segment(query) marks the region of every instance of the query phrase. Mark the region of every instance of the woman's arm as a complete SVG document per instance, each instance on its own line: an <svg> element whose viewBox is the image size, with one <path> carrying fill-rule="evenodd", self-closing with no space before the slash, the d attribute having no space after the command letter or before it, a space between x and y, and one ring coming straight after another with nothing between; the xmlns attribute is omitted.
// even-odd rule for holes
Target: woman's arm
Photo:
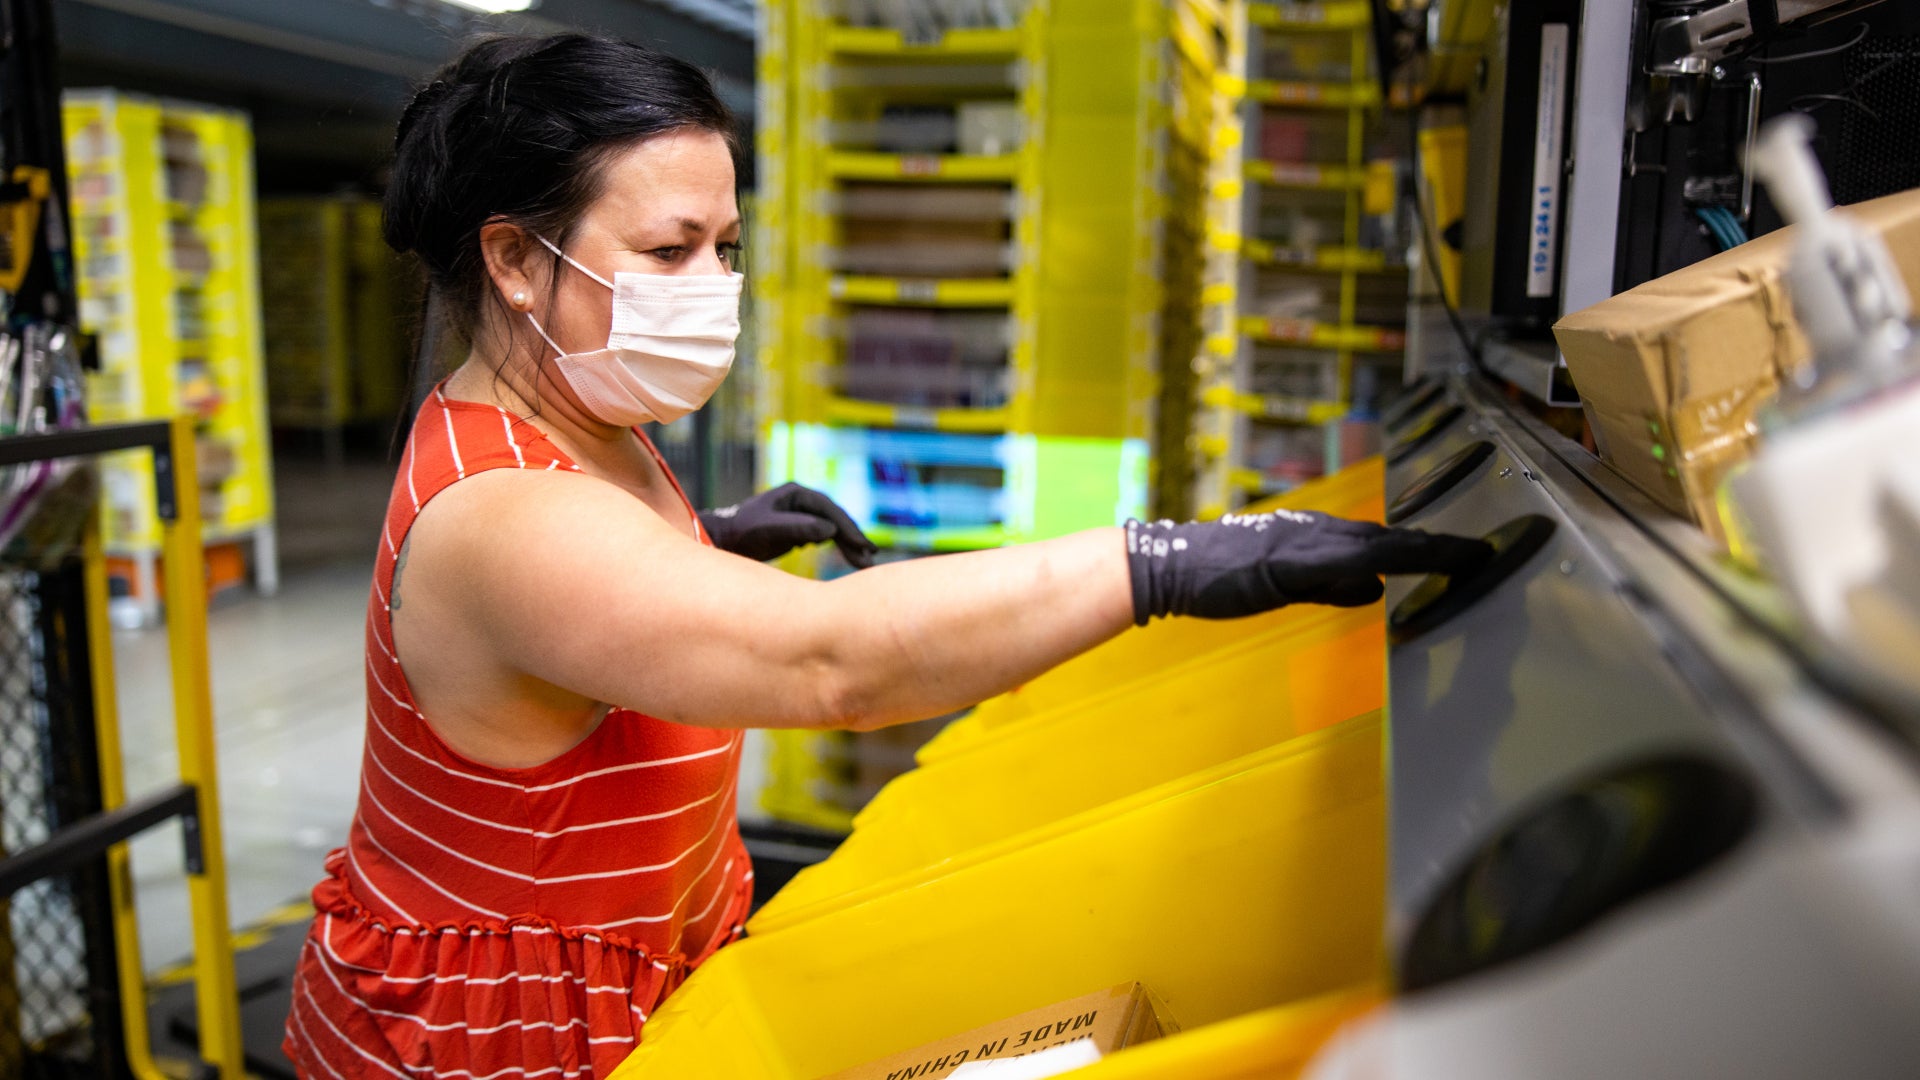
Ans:
<svg viewBox="0 0 1920 1080"><path fill-rule="evenodd" d="M438 610L472 631L497 664L574 693L678 722L716 727L876 727L944 714L1011 688L1126 629L1133 615L1125 540L1116 527L1045 542L888 565L826 583L802 579L737 556L692 544L639 501L611 485L585 476L500 470L476 476L440 494L412 528L407 579L409 613Z"/></svg>

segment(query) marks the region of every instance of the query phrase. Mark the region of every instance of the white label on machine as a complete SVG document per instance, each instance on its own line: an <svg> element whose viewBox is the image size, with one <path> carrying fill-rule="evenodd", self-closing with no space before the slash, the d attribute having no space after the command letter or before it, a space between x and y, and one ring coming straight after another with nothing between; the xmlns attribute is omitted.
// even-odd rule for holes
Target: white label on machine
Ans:
<svg viewBox="0 0 1920 1080"><path fill-rule="evenodd" d="M1530 236L1527 294L1530 298L1553 296L1555 281L1555 261L1564 151L1563 140L1568 73L1569 25L1548 23L1542 27L1535 156L1531 195Z"/></svg>

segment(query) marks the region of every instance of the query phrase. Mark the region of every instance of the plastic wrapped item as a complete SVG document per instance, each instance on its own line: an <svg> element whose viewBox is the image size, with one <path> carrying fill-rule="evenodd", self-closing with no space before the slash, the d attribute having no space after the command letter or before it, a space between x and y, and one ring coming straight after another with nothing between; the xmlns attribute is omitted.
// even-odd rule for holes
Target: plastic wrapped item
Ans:
<svg viewBox="0 0 1920 1080"><path fill-rule="evenodd" d="M894 221L1008 222L1017 214L1017 198L1009 188L995 186L944 184L913 184L856 183L846 185L833 199L831 210L847 218Z"/></svg>
<svg viewBox="0 0 1920 1080"><path fill-rule="evenodd" d="M1309 276L1289 273L1262 274L1258 284L1258 293L1248 306L1248 314L1270 319L1325 319L1338 316L1338 293L1323 280L1318 281Z"/></svg>
<svg viewBox="0 0 1920 1080"><path fill-rule="evenodd" d="M961 103L957 110L957 138L960 152L968 155L997 156L1016 152L1024 142L1025 130L1023 116L1017 103L1010 101L974 101Z"/></svg>
<svg viewBox="0 0 1920 1080"><path fill-rule="evenodd" d="M840 372L842 394L857 399L934 408L995 408L1007 403L1011 387L1008 357L1012 335L1008 317L990 313L898 309L860 309L848 318L846 328L847 353Z"/></svg>

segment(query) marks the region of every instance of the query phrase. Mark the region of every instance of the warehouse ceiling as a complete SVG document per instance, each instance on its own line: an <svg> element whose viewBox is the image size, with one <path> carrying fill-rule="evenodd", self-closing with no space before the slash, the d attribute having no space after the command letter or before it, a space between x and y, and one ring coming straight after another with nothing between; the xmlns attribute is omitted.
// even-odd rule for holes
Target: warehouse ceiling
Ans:
<svg viewBox="0 0 1920 1080"><path fill-rule="evenodd" d="M750 120L753 106L753 0L542 0L526 14L484 16L444 0L53 0L65 86L104 86L242 108L253 116L262 190L272 193L378 186L395 123L412 87L455 53L463 40L480 33L580 28L652 44L712 71L730 105Z"/></svg>

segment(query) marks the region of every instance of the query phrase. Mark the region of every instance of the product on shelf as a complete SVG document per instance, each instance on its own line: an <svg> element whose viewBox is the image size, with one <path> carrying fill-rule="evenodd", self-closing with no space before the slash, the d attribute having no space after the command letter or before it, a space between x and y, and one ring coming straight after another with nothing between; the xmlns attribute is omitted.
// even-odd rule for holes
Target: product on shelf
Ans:
<svg viewBox="0 0 1920 1080"><path fill-rule="evenodd" d="M1024 142L1024 119L1017 103L1010 101L970 101L961 103L957 110L957 141L960 153L981 156L997 156L1016 152Z"/></svg>
<svg viewBox="0 0 1920 1080"><path fill-rule="evenodd" d="M1028 7L1028 0L836 0L831 11L842 22L850 26L894 29L911 38L924 38L954 29L1004 29L1016 26Z"/></svg>
<svg viewBox="0 0 1920 1080"><path fill-rule="evenodd" d="M904 405L939 408L994 408L1005 404L1009 393L1008 353L1012 339L1009 321L1005 314L921 309L858 308L846 320L846 357L841 370L841 391L848 397Z"/></svg>
<svg viewBox="0 0 1920 1080"><path fill-rule="evenodd" d="M957 277L996 277L1005 275L1011 267L1012 259L1006 227L1000 222L940 222L872 221L851 218L844 224L843 241L835 256L835 268L848 273L895 276Z"/></svg>
<svg viewBox="0 0 1920 1080"><path fill-rule="evenodd" d="M973 222L982 221L1009 222L1015 214L1016 198L1011 190L1002 186L943 184L908 185L868 183L848 183L831 197L830 206L834 212L849 218L875 220Z"/></svg>

